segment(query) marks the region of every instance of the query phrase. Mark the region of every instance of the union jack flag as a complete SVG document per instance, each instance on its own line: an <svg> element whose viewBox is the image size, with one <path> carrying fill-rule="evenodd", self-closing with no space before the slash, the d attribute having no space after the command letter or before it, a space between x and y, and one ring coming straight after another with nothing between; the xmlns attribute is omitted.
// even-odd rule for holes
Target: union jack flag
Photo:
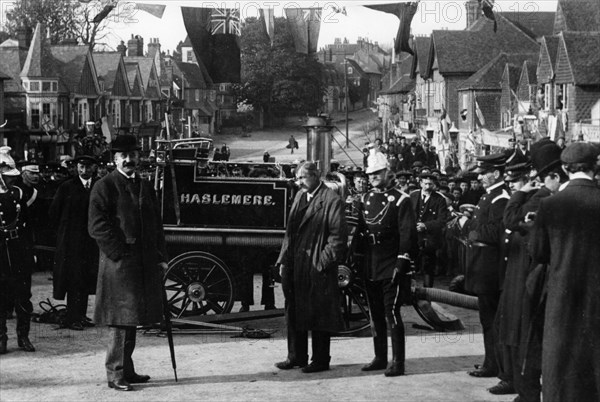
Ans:
<svg viewBox="0 0 600 402"><path fill-rule="evenodd" d="M212 34L234 34L240 37L240 14L239 9L213 9L211 13L211 19L210 28Z"/></svg>

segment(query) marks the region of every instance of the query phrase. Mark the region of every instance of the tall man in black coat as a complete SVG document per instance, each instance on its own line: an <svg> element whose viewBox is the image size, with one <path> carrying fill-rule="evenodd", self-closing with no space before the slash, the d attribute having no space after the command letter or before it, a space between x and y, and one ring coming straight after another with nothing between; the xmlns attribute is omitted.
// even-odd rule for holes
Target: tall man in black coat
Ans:
<svg viewBox="0 0 600 402"><path fill-rule="evenodd" d="M277 263L280 267L282 286L285 298L285 311L288 341L288 356L286 360L275 364L278 369L287 370L302 366L303 373L312 373L329 370L331 334L343 329L337 276L339 263L343 262L346 255L348 234L343 202L339 195L325 185L321 180L316 164L312 162L306 162L299 166L296 174L301 190L297 193L291 209L283 243ZM312 362L308 365L308 330L312 337Z"/></svg>
<svg viewBox="0 0 600 402"><path fill-rule="evenodd" d="M151 378L146 375L140 375L135 372L132 356L136 341L136 326L160 322L163 317L162 297L163 293L162 278L167 266L167 258L164 235L155 192L151 182L141 179L136 170L139 163L139 148L135 137L131 135L120 135L111 144L116 169L96 183L91 192L88 222L89 235L96 240L100 251L99 270L96 292L96 305L93 318L96 325L106 325L110 327L110 338L105 365L109 387L119 391L130 391L133 383L145 383Z"/></svg>
<svg viewBox="0 0 600 402"><path fill-rule="evenodd" d="M485 351L485 359L481 366L468 374L477 377L494 377L498 375L498 365L496 355L498 349L493 327L494 319L497 311L500 295L500 285L499 281L502 262L501 250L504 228L502 219L505 207L509 199L509 195L504 184L503 178L504 164L507 157L503 154L494 154L478 158L478 165L474 171L478 176L486 192L478 202L473 218L469 220L465 217L461 218L468 235L467 261L465 279L465 289L478 296L480 322L482 327Z"/></svg>
<svg viewBox="0 0 600 402"><path fill-rule="evenodd" d="M578 142L570 145L562 151L561 159L571 181L556 194L542 200L536 216L532 244L533 257L536 262L549 264L547 274L547 296L543 340L542 374L543 378L542 390L544 402L561 401L600 401L600 298L597 293L600 286L600 271L598 265L600 255L600 190L592 180L599 150L590 143Z"/></svg>
<svg viewBox="0 0 600 402"><path fill-rule="evenodd" d="M53 287L54 298L60 300L67 298L67 314L63 326L77 331L93 325L86 315L89 294L95 294L98 268L98 247L95 240L91 238L88 232L88 215L90 191L97 180L94 176L97 165L95 158L88 156L79 156L75 161L79 175L68 179L59 186L49 210L49 216L51 225L57 228L57 238L53 279Z"/></svg>
<svg viewBox="0 0 600 402"><path fill-rule="evenodd" d="M359 207L359 232L366 236L367 254L365 271L367 296L370 314L375 356L372 362L363 367L362 371L385 370L385 376L399 376L405 374L405 347L404 328L400 311L401 304L410 297L410 260L416 256L417 237L415 216L408 195L394 187L385 157L379 152L370 157L367 172L373 189L363 195ZM392 363L388 366L387 333L388 328L391 332L392 354Z"/></svg>
<svg viewBox="0 0 600 402"><path fill-rule="evenodd" d="M434 190L435 187L434 176L430 174L420 174L420 181L421 190L415 190L410 195L412 206L414 210L417 222L416 227L418 234L418 242L419 248L418 265L421 269L424 275L424 287L433 287L435 273L437 262L437 250L441 248L443 243L443 230L448 219L448 211L445 198L439 193Z"/></svg>

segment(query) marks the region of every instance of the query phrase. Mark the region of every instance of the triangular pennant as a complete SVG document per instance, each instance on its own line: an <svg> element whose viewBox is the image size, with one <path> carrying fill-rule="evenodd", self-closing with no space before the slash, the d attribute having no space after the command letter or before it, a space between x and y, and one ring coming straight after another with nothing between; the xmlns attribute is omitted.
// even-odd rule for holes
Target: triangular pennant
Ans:
<svg viewBox="0 0 600 402"><path fill-rule="evenodd" d="M494 32L498 31L497 30L497 23L493 10L494 0L478 0L481 6L482 11L485 17L490 20L494 21Z"/></svg>
<svg viewBox="0 0 600 402"><path fill-rule="evenodd" d="M265 9L261 9L260 12L261 18L263 19L265 26L266 33L270 39L271 45L272 47L274 40L274 9L272 8L267 8Z"/></svg>
<svg viewBox="0 0 600 402"><path fill-rule="evenodd" d="M321 21L321 8L285 8L288 25L293 36L296 50L298 53L311 54L316 53Z"/></svg>
<svg viewBox="0 0 600 402"><path fill-rule="evenodd" d="M400 21L400 23L396 38L394 48L397 55L402 51L406 52L412 55L415 55L409 44L410 34L410 27L414 16L417 10L419 1L414 2L409 2L389 4L369 5L365 5L365 7L379 11L392 14L398 17Z"/></svg>
<svg viewBox="0 0 600 402"><path fill-rule="evenodd" d="M136 3L135 3L138 10L144 11L158 18L162 18L163 17L166 6L164 5L158 4Z"/></svg>

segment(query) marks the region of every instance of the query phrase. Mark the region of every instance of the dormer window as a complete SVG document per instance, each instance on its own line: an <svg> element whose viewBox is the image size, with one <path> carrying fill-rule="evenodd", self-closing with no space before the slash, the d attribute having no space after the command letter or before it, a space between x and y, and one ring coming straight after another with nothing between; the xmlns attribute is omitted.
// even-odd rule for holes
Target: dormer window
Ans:
<svg viewBox="0 0 600 402"><path fill-rule="evenodd" d="M39 92L40 90L40 82L38 81L34 81L30 82L30 91L33 92Z"/></svg>

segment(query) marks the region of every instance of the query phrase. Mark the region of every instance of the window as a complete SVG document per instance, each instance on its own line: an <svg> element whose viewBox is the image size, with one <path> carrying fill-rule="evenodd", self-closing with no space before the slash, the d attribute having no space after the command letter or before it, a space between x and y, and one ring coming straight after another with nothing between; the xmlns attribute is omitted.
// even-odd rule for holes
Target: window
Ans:
<svg viewBox="0 0 600 402"><path fill-rule="evenodd" d="M193 62L193 52L192 50L188 50L186 53L186 62Z"/></svg>
<svg viewBox="0 0 600 402"><path fill-rule="evenodd" d="M42 91L45 92L50 92L51 90L51 82L47 81L43 81L42 84Z"/></svg>
<svg viewBox="0 0 600 402"><path fill-rule="evenodd" d="M559 101L560 101L563 110L568 110L568 84L559 84L560 91L559 92L561 96Z"/></svg>
<svg viewBox="0 0 600 402"><path fill-rule="evenodd" d="M200 91L199 89L195 89L194 93L195 101L199 101L200 99Z"/></svg>
<svg viewBox="0 0 600 402"><path fill-rule="evenodd" d="M462 95L461 102L461 110L464 109L468 109L467 104L468 106L468 95L467 93L463 93Z"/></svg>
<svg viewBox="0 0 600 402"><path fill-rule="evenodd" d="M57 92L58 91L57 89L58 85L57 82L52 82L52 90L53 92Z"/></svg>
<svg viewBox="0 0 600 402"><path fill-rule="evenodd" d="M38 103L31 103L31 128L34 129L39 129L40 127L40 104Z"/></svg>
<svg viewBox="0 0 600 402"><path fill-rule="evenodd" d="M30 90L33 92L39 92L40 90L40 82L38 81L32 81L30 84Z"/></svg>
<svg viewBox="0 0 600 402"><path fill-rule="evenodd" d="M353 67L348 66L347 69L347 73L349 74L353 74Z"/></svg>
<svg viewBox="0 0 600 402"><path fill-rule="evenodd" d="M552 105L552 84L545 84L544 98L544 102L545 110L550 110L550 109Z"/></svg>

